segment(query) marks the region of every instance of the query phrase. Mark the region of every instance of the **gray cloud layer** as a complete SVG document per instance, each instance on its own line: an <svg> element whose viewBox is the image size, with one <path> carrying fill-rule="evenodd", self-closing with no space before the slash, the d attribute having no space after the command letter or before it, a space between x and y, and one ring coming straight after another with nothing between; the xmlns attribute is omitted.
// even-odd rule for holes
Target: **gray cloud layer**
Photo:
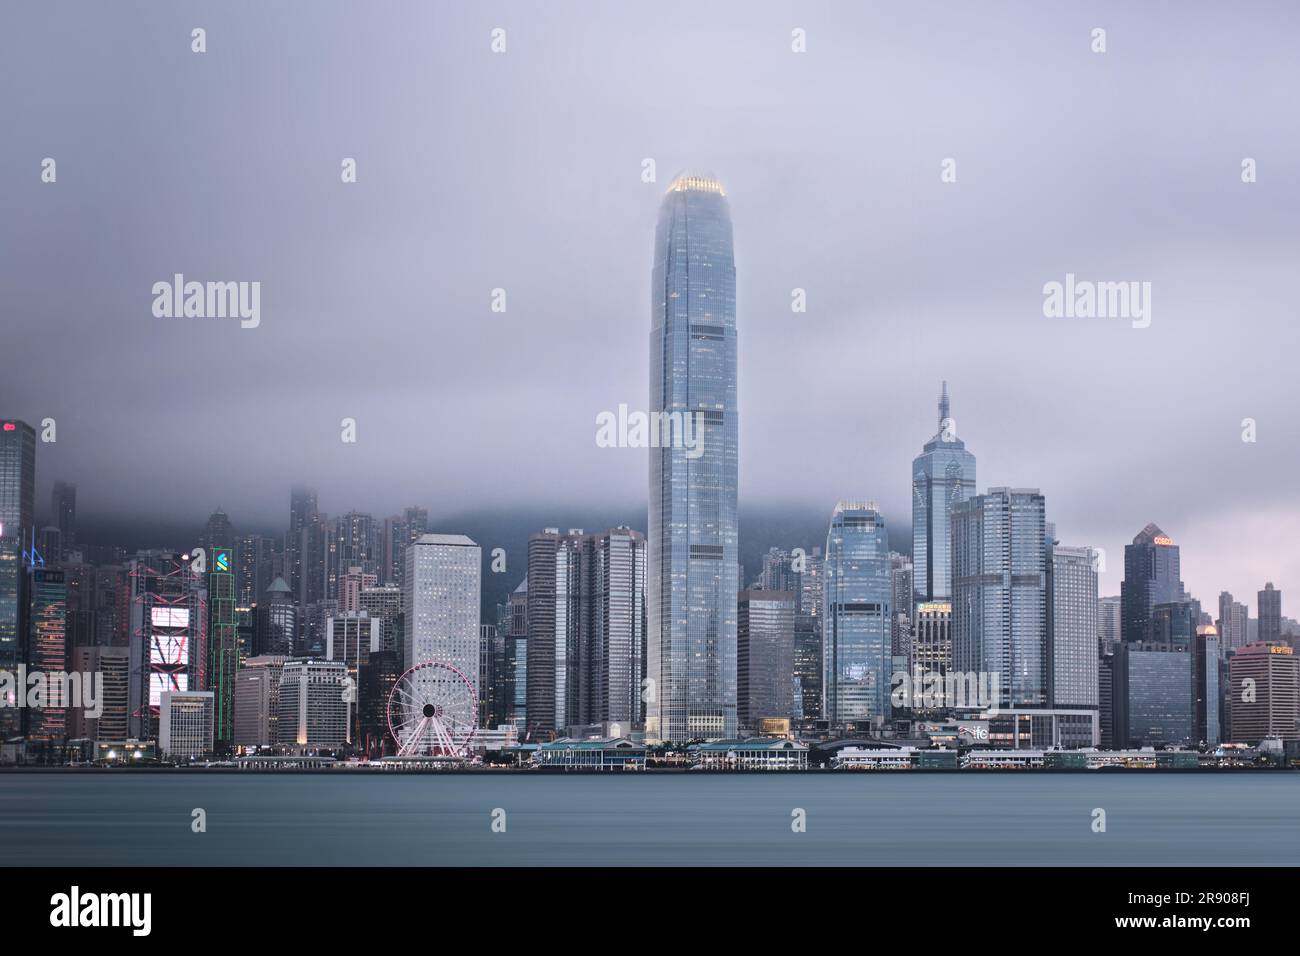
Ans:
<svg viewBox="0 0 1300 956"><path fill-rule="evenodd" d="M282 523L291 481L318 483L324 508L387 511L418 501L440 512L524 502L619 505L645 498L645 452L595 447L596 413L647 401L650 256L661 189L680 167L713 169L728 185L735 223L739 292L742 499L830 507L838 497L877 497L895 526L909 521L908 463L932 428L939 379L950 380L959 431L979 458L979 483L1040 486L1063 540L1107 548L1106 591L1117 591L1121 544L1154 519L1183 544L1187 583L1208 603L1222 586L1251 597L1266 577L1299 585L1295 397L1298 126L1297 10L1289 4L981 5L736 4L423 4L113 5L6 6L0 14L0 304L6 325L0 413L59 421L59 443L40 447L41 492L56 476L80 481L83 510L200 518L218 504L245 521ZM1091 279L1152 282L1153 324L1043 318L1041 286L1069 272ZM178 271L193 279L262 281L262 324L152 317L150 286ZM358 184L339 183L341 158L358 159ZM1259 183L1240 183L1242 157L1258 159ZM358 444L339 442L341 418L358 420ZM190 53L191 27L207 28L208 53ZM38 181L44 156L58 160L57 185ZM1107 28L1108 53L1090 52L1089 30ZM939 183L942 158L958 160L958 183ZM506 28L508 53L489 52L491 28ZM792 288L807 289L808 313L790 313ZM1258 420L1259 442L1240 441L1242 418ZM508 312L489 311L492 288L507 289ZM792 28L807 30L808 53L790 52ZM640 182L644 157L656 159L659 182Z"/></svg>

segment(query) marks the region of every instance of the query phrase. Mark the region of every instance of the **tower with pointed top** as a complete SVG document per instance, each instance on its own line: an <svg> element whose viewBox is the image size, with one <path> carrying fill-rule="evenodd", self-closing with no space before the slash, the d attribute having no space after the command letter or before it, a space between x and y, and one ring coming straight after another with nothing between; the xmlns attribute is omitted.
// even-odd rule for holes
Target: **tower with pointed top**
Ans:
<svg viewBox="0 0 1300 956"><path fill-rule="evenodd" d="M737 729L737 598L739 583L737 524L738 454L737 421L736 282L731 218L726 194L716 177L684 174L674 180L660 206L653 261L649 412L658 420L689 415L700 425L695 449L662 442L650 449L647 544L647 605L646 738L672 742L735 736Z"/></svg>
<svg viewBox="0 0 1300 956"><path fill-rule="evenodd" d="M1123 639L1127 644L1150 640L1154 607L1158 605L1179 602L1184 598L1183 584L1180 578L1180 552L1173 539L1154 523L1149 523L1134 538L1131 544L1125 546L1124 565L1124 578L1121 584L1121 626Z"/></svg>
<svg viewBox="0 0 1300 956"><path fill-rule="evenodd" d="M952 596L951 573L951 523L953 506L976 495L976 459L957 435L956 421L952 418L947 382L943 381L938 405L937 431L912 464L913 601L917 603L950 600Z"/></svg>

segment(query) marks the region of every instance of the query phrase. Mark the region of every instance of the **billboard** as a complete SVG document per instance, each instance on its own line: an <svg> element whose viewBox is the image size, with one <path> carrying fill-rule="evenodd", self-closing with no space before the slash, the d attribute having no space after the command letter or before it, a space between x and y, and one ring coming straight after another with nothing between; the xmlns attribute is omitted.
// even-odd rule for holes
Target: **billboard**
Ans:
<svg viewBox="0 0 1300 956"><path fill-rule="evenodd" d="M156 606L151 609L151 623L154 628L177 629L189 628L190 612L188 608L178 607Z"/></svg>

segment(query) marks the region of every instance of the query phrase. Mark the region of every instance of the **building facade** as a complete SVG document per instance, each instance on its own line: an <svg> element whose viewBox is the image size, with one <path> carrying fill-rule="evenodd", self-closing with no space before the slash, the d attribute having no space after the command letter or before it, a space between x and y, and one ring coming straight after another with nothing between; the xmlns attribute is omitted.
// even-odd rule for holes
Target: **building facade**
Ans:
<svg viewBox="0 0 1300 956"><path fill-rule="evenodd" d="M1233 742L1256 745L1266 737L1277 737L1284 741L1300 740L1300 660L1290 646L1285 644L1256 642L1239 649L1229 661L1231 696L1231 738Z"/></svg>
<svg viewBox="0 0 1300 956"><path fill-rule="evenodd" d="M168 691L160 693L158 747L164 758L181 761L201 758L212 754L214 747L214 706L213 693L209 691Z"/></svg>
<svg viewBox="0 0 1300 956"><path fill-rule="evenodd" d="M281 676L287 656L269 654L251 657L244 661L236 675L234 697L233 743L235 747L245 749L274 747L278 741L279 694Z"/></svg>
<svg viewBox="0 0 1300 956"><path fill-rule="evenodd" d="M1048 699L1046 529L1044 497L1035 489L994 488L985 494L955 504L953 511L953 650L956 670L998 676L1001 709L1047 706Z"/></svg>
<svg viewBox="0 0 1300 956"><path fill-rule="evenodd" d="M736 595L740 587L737 526L738 456L736 282L730 209L721 183L709 176L681 175L672 182L659 210L651 288L650 395L651 432L660 438L649 450L648 570L647 739L673 741L734 736L737 722L736 647ZM694 432L693 448L681 439Z"/></svg>
<svg viewBox="0 0 1300 956"><path fill-rule="evenodd" d="M976 494L976 460L957 436L956 424L951 414L947 385L944 381L938 406L938 429L912 464L912 559L913 603L951 600L952 594L951 520L954 506Z"/></svg>
<svg viewBox="0 0 1300 956"><path fill-rule="evenodd" d="M1150 628L1152 612L1156 605L1180 601L1183 597L1183 586L1180 576L1180 557L1178 545L1153 522L1147 525L1125 548L1124 577L1121 586L1122 636L1124 641L1132 643L1152 640Z"/></svg>
<svg viewBox="0 0 1300 956"><path fill-rule="evenodd" d="M738 594L738 723L745 734L757 734L762 718L792 719L796 708L794 658L797 593L793 591L747 590Z"/></svg>
<svg viewBox="0 0 1300 956"><path fill-rule="evenodd" d="M1049 695L1053 708L1090 709L1099 706L1098 652L1099 648L1097 553L1092 548L1055 545L1051 552L1048 619Z"/></svg>
<svg viewBox="0 0 1300 956"><path fill-rule="evenodd" d="M351 744L350 725L351 705L344 692L348 669L343 662L299 659L286 661L282 666L277 705L277 737L279 746L299 750L339 750Z"/></svg>
<svg viewBox="0 0 1300 956"><path fill-rule="evenodd" d="M886 525L874 502L841 501L833 511L825 551L823 620L823 717L836 726L866 724L879 725L890 717L892 584Z"/></svg>
<svg viewBox="0 0 1300 956"><path fill-rule="evenodd" d="M646 538L638 532L620 526L594 535L575 528L563 534L553 527L530 537L526 601L527 652L526 693L529 737L542 739L575 726L614 721L630 727L643 725L644 716L641 692L646 642Z"/></svg>
<svg viewBox="0 0 1300 956"><path fill-rule="evenodd" d="M1258 634L1258 643L1276 643L1282 639L1281 592L1275 588L1272 582L1267 582L1264 589L1257 592Z"/></svg>

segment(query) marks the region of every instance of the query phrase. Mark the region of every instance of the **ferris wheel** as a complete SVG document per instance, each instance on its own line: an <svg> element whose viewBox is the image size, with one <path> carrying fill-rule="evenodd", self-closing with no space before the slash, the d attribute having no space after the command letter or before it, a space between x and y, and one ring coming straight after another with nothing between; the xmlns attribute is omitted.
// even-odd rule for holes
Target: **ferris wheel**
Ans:
<svg viewBox="0 0 1300 956"><path fill-rule="evenodd" d="M475 733L477 722L477 695L472 682L457 668L445 662L427 661L414 665L398 678L389 696L387 710L388 727L398 746L398 756L433 756L462 757Z"/></svg>

